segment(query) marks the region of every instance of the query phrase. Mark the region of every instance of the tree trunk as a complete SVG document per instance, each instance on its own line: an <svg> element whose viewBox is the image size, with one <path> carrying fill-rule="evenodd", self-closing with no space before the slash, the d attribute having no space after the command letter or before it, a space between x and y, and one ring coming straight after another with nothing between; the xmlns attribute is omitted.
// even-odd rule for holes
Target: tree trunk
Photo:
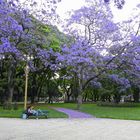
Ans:
<svg viewBox="0 0 140 140"><path fill-rule="evenodd" d="M36 81L36 74L34 74L33 77L32 85L31 94L31 103L33 104L35 102L35 98L37 90L36 86L37 88Z"/></svg>
<svg viewBox="0 0 140 140"><path fill-rule="evenodd" d="M140 88L136 87L135 86L133 95L134 101L135 102L139 102L139 97L140 97L139 93L139 89Z"/></svg>
<svg viewBox="0 0 140 140"><path fill-rule="evenodd" d="M68 94L67 95L67 102L70 102L70 96L72 95Z"/></svg>
<svg viewBox="0 0 140 140"><path fill-rule="evenodd" d="M79 94L77 100L77 110L80 110L81 109L82 101L82 96L83 95Z"/></svg>
<svg viewBox="0 0 140 140"><path fill-rule="evenodd" d="M10 109L11 107L13 95L14 89L14 80L16 73L16 69L15 71L16 65L16 63L13 57L14 56L11 56L9 62L8 77L8 89L7 96L6 105L8 108L6 109Z"/></svg>
<svg viewBox="0 0 140 140"><path fill-rule="evenodd" d="M86 93L84 98L84 102L88 101L87 100L88 93Z"/></svg>
<svg viewBox="0 0 140 140"><path fill-rule="evenodd" d="M78 88L79 86L78 92L77 105L77 110L80 110L82 102L83 92L83 68L81 68L80 73L79 72L80 76L78 80Z"/></svg>
<svg viewBox="0 0 140 140"><path fill-rule="evenodd" d="M41 92L42 88L42 86L37 90L37 94L38 102L40 101Z"/></svg>
<svg viewBox="0 0 140 140"><path fill-rule="evenodd" d="M66 95L65 102L68 103L70 102L70 98L72 94L70 93L66 93ZM69 92L69 91L68 90L68 92Z"/></svg>
<svg viewBox="0 0 140 140"><path fill-rule="evenodd" d="M115 94L114 97L114 102L118 104L120 102L121 98L122 97L118 94Z"/></svg>
<svg viewBox="0 0 140 140"><path fill-rule="evenodd" d="M48 101L49 105L51 103L53 103L52 98L52 94L51 93L47 94L49 95L49 99Z"/></svg>
<svg viewBox="0 0 140 140"><path fill-rule="evenodd" d="M82 102L82 79L79 79L79 87L78 92L77 105L77 110L80 110Z"/></svg>

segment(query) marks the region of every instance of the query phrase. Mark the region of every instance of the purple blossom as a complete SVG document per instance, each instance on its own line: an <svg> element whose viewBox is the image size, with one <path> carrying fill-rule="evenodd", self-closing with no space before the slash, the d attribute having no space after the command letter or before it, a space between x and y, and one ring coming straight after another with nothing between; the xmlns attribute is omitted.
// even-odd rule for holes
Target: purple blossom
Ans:
<svg viewBox="0 0 140 140"><path fill-rule="evenodd" d="M130 81L127 79L123 77L120 78L118 75L114 74L108 76L111 81L118 87L121 89L125 89L125 90L131 87Z"/></svg>
<svg viewBox="0 0 140 140"><path fill-rule="evenodd" d="M93 85L93 88L98 88L96 89L102 88L102 84L99 82L95 81L91 81L90 83L92 87Z"/></svg>

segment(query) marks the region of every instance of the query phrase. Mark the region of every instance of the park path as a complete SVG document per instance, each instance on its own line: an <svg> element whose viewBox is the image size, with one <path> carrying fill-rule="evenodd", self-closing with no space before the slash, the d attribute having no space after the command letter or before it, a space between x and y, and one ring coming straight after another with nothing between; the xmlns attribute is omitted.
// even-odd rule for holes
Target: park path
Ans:
<svg viewBox="0 0 140 140"><path fill-rule="evenodd" d="M33 119L25 119L27 120L21 119L0 118L0 140L140 140L140 134L139 130L140 126L140 121L121 120L111 119L85 119L79 119L48 119L37 119L39 120Z"/></svg>
<svg viewBox="0 0 140 140"><path fill-rule="evenodd" d="M60 112L62 112L68 115L69 118L93 118L95 117L91 115L86 113L80 112L75 110L63 108L57 108L55 107L54 109Z"/></svg>

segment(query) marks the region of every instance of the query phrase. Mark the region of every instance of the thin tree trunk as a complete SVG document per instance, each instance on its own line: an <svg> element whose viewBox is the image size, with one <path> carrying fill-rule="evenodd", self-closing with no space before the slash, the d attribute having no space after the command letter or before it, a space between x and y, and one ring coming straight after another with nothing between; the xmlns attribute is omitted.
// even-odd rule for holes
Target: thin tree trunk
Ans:
<svg viewBox="0 0 140 140"><path fill-rule="evenodd" d="M83 86L82 88L83 84L83 74L82 69L81 69L79 81L79 88L78 92L77 105L77 110L80 110L82 102L82 93L83 89L82 91Z"/></svg>
<svg viewBox="0 0 140 140"><path fill-rule="evenodd" d="M82 96L83 95L79 94L77 100L77 110L80 110L82 103Z"/></svg>
<svg viewBox="0 0 140 140"><path fill-rule="evenodd" d="M11 56L9 62L8 77L8 90L6 103L10 109L11 107L12 101L14 89L14 80L16 73L16 69L15 71L16 65L16 63L13 57L14 56Z"/></svg>
<svg viewBox="0 0 140 140"><path fill-rule="evenodd" d="M88 101L87 100L88 93L86 93L84 98L84 102Z"/></svg>
<svg viewBox="0 0 140 140"><path fill-rule="evenodd" d="M31 94L31 103L33 104L35 102L35 98L37 90L36 86L37 88L36 81L36 74L34 74L32 78L33 79L32 83Z"/></svg>

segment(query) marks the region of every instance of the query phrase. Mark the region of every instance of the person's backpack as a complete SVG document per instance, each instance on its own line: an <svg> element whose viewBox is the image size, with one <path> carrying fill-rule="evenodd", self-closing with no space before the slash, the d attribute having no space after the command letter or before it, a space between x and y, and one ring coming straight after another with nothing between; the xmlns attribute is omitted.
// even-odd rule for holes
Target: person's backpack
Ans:
<svg viewBox="0 0 140 140"><path fill-rule="evenodd" d="M22 119L27 119L27 114L23 113L22 115Z"/></svg>

